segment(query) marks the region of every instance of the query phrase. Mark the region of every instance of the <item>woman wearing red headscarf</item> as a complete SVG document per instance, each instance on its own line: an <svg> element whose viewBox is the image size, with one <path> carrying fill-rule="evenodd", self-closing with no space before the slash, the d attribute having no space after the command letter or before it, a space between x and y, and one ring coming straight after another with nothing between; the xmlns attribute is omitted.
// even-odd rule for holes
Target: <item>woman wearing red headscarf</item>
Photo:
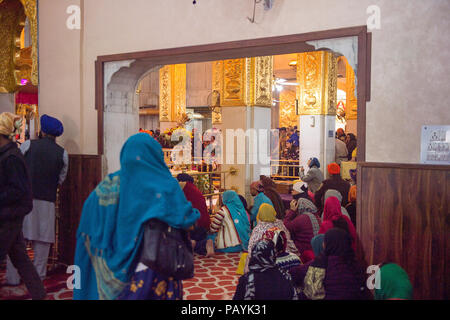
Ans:
<svg viewBox="0 0 450 320"><path fill-rule="evenodd" d="M340 228L346 230L351 235L352 239L352 247L354 251L356 248L356 240L357 234L354 226L350 219L342 214L340 201L335 197L329 197L325 203L323 215L323 220L319 230L319 234L325 234L329 230L333 228Z"/></svg>

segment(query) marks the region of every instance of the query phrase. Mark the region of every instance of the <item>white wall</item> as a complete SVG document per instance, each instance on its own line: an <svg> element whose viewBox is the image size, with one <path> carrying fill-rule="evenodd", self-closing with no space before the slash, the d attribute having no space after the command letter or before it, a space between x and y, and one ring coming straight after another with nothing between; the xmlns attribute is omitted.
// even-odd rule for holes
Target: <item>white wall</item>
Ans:
<svg viewBox="0 0 450 320"><path fill-rule="evenodd" d="M69 30L65 27L66 9L69 4L78 4L81 0L39 0L40 43L40 93L41 111L61 117L67 128L62 141L70 151L94 155L97 151L97 116L95 108L95 82L94 61L101 55L187 46L301 33L362 25L366 24L368 16L366 10L369 5L378 5L381 10L381 30L373 30L372 73L372 100L367 105L367 123L366 160L371 161L413 163L419 162L420 142L421 125L450 124L448 81L450 53L449 40L445 32L450 29L450 2L446 0L345 0L339 1L275 0L273 9L264 12L261 4L257 6L256 23L250 23L246 17L252 15L253 1L233 0L200 1L194 6L191 1L170 0L160 1L136 0L84 0L84 22L82 30Z"/></svg>

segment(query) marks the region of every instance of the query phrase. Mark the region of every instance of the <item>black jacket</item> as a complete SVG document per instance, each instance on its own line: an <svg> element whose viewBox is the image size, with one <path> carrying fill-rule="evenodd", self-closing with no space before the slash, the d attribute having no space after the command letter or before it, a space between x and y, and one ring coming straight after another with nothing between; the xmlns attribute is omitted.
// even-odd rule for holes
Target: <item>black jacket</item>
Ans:
<svg viewBox="0 0 450 320"><path fill-rule="evenodd" d="M23 155L22 154L15 143L12 142L0 148L0 223L7 221L13 221L22 222L24 217L29 213L30 213L33 207L32 196L32 191L30 179Z"/></svg>

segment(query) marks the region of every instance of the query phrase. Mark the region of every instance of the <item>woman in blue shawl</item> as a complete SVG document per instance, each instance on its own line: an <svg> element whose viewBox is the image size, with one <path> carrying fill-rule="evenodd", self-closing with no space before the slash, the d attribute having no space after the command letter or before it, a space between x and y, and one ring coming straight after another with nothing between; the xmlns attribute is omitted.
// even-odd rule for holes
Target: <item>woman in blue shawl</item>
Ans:
<svg viewBox="0 0 450 320"><path fill-rule="evenodd" d="M173 227L185 229L193 225L200 215L186 199L176 179L174 179L165 163L162 149L159 143L147 134L139 133L129 138L122 148L120 156L121 170L108 175L89 196L84 205L77 233L75 261L81 272L81 288L74 288L74 300L87 300L144 299L182 299L181 282L163 276L139 264L140 248L143 238L144 225L149 219L156 218Z"/></svg>
<svg viewBox="0 0 450 320"><path fill-rule="evenodd" d="M235 191L229 190L223 193L222 198L223 206L211 219L211 229L212 235L208 236L209 243L214 243L214 250L220 252L239 252L248 250L248 246L250 234L250 221L243 205L238 195Z"/></svg>

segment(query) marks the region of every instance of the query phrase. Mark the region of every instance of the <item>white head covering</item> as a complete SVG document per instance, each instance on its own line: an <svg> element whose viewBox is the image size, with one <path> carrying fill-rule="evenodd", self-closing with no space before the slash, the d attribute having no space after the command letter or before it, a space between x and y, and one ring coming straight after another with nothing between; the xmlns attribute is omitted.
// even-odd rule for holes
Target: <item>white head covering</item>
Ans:
<svg viewBox="0 0 450 320"><path fill-rule="evenodd" d="M304 190L302 190L302 188L303 186L305 190L307 187L306 183L305 183L301 181L297 181L293 186L293 190L294 190L300 193L304 192Z"/></svg>

